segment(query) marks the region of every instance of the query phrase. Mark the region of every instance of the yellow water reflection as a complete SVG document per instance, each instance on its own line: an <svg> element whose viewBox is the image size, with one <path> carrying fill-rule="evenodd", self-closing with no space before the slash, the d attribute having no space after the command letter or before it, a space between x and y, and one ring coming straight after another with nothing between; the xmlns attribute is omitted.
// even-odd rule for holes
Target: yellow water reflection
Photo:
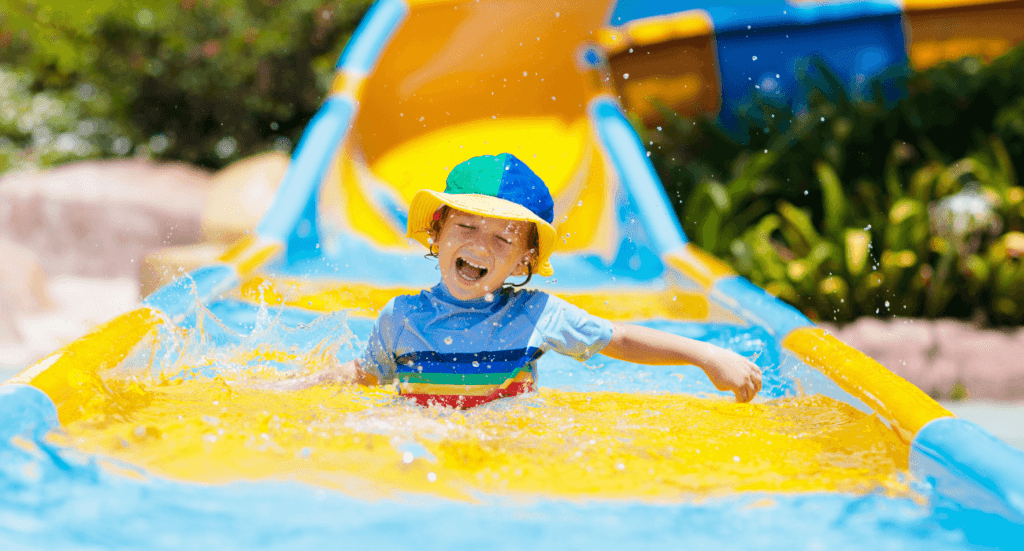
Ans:
<svg viewBox="0 0 1024 551"><path fill-rule="evenodd" d="M367 499L416 491L468 500L482 494L670 500L743 491L880 491L901 495L910 492L903 480L909 450L877 417L818 394L751 404L673 394L638 394L549 390L467 411L437 410L410 405L387 390L345 386L324 386L288 392L256 389L251 373L248 380L202 379L145 385L126 381L108 381L109 403L85 418L66 426L68 443L82 450L106 454L171 478L203 482L267 479L296 480L339 489Z"/></svg>

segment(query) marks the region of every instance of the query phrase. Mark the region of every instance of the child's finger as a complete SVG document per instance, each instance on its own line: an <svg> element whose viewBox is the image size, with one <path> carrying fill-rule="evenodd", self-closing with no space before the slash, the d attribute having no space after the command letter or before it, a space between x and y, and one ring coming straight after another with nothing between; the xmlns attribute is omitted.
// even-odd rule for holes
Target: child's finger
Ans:
<svg viewBox="0 0 1024 551"><path fill-rule="evenodd" d="M747 385L743 385L738 389L734 391L736 398L737 402L744 403L750 401L749 392Z"/></svg>

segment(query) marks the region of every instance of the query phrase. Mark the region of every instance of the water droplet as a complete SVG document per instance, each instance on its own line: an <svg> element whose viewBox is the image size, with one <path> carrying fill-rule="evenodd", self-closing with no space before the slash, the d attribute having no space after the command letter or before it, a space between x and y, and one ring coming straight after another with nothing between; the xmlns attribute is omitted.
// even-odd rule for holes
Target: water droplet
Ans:
<svg viewBox="0 0 1024 551"><path fill-rule="evenodd" d="M740 460L739 456L733 456L733 458L732 458L734 462L739 462Z"/></svg>
<svg viewBox="0 0 1024 551"><path fill-rule="evenodd" d="M444 340L445 344L450 345L453 343L453 339L450 336L445 338Z"/></svg>
<svg viewBox="0 0 1024 551"><path fill-rule="evenodd" d="M472 364L473 367L479 367L479 365L480 365L478 361L473 361Z"/></svg>
<svg viewBox="0 0 1024 551"><path fill-rule="evenodd" d="M433 472L428 472L427 477L428 481L432 483L437 481L437 475Z"/></svg>
<svg viewBox="0 0 1024 551"><path fill-rule="evenodd" d="M404 463L409 464L413 461L413 454L407 451L402 454L402 459Z"/></svg>
<svg viewBox="0 0 1024 551"><path fill-rule="evenodd" d="M759 58L755 55L756 56L752 56L752 60L755 61Z"/></svg>
<svg viewBox="0 0 1024 551"><path fill-rule="evenodd" d="M823 116L819 119L823 122L825 121L825 117Z"/></svg>
<svg viewBox="0 0 1024 551"><path fill-rule="evenodd" d="M485 294L484 299L487 302L492 302L494 301L494 297L493 293L489 293Z"/></svg>
<svg viewBox="0 0 1024 551"><path fill-rule="evenodd" d="M890 303L887 299L884 304L886 308L890 307Z"/></svg>
<svg viewBox="0 0 1024 551"><path fill-rule="evenodd" d="M624 73L623 75L623 79L628 79L629 77L629 73Z"/></svg>

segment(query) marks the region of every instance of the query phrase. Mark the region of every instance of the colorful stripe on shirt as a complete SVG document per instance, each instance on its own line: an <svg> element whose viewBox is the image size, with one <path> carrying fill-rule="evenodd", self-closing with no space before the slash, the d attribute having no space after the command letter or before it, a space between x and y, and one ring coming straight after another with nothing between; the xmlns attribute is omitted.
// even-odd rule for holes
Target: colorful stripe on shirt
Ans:
<svg viewBox="0 0 1024 551"><path fill-rule="evenodd" d="M398 367L396 371L401 394L421 405L439 405L463 408L473 407L499 398L521 394L534 390L535 376L531 362L539 358L543 351L535 347L520 349L471 353L441 353L430 351L405 354L397 359Z"/></svg>

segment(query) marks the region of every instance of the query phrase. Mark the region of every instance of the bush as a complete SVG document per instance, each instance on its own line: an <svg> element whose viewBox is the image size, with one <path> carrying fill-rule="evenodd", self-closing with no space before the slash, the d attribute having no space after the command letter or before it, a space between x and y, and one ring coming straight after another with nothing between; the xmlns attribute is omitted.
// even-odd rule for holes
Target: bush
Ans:
<svg viewBox="0 0 1024 551"><path fill-rule="evenodd" d="M363 0L147 0L131 2L92 0L86 4L65 0L9 0L0 18L0 64L5 65L0 94L16 97L19 114L0 113L0 150L6 150L8 162L50 164L76 158L117 156L131 154L181 160L216 168L244 156L273 147L289 150L319 106L328 90L336 59L371 1Z"/></svg>
<svg viewBox="0 0 1024 551"><path fill-rule="evenodd" d="M1021 208L1024 192L1016 177L1024 168L1024 47L1018 47L987 66L973 57L889 80L907 88L907 97L894 105L886 104L879 83L873 98L852 99L822 62L811 60L801 78L807 93L797 114L768 95L757 95L737 113L746 126L738 134L726 134L712 120L690 120L664 111L665 124L654 129L638 128L652 144L652 159L692 241L731 262L738 272L817 319L844 321L860 315L984 316L993 324L1024 322L1024 270L1018 266L1024 247Z"/></svg>

